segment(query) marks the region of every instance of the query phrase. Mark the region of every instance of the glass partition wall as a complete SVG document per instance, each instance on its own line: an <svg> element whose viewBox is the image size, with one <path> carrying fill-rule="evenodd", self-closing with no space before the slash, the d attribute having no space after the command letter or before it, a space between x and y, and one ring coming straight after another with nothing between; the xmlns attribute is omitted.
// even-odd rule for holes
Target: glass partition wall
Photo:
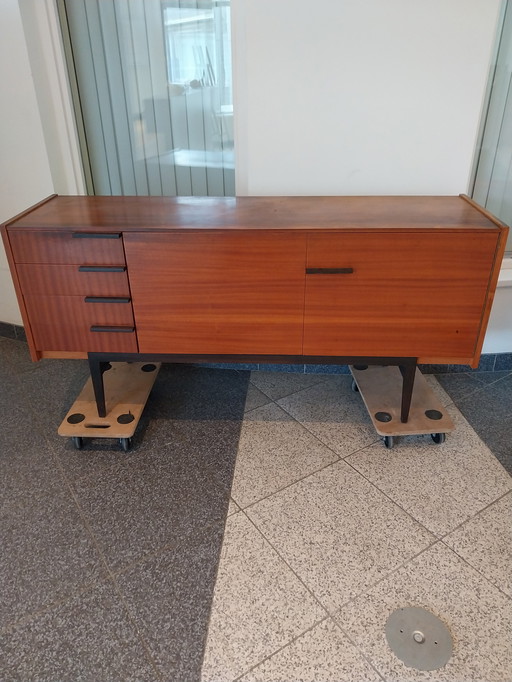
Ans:
<svg viewBox="0 0 512 682"><path fill-rule="evenodd" d="M180 195L215 196L234 195L233 104L232 91L230 9L229 0L59 0L59 11L67 54L89 193L101 195Z"/></svg>
<svg viewBox="0 0 512 682"><path fill-rule="evenodd" d="M503 20L498 40L495 64L490 77L488 106L484 122L477 158L472 196L479 203L484 206L508 225L512 225L512 3L508 0L503 6ZM512 256L512 230L507 241L507 250Z"/></svg>

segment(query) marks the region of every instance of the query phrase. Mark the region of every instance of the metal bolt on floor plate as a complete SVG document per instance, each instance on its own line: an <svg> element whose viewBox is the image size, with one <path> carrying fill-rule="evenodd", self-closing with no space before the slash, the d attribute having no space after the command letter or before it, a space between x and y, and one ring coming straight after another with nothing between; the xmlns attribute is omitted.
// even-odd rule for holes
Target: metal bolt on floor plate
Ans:
<svg viewBox="0 0 512 682"><path fill-rule="evenodd" d="M388 644L397 657L410 667L425 671L438 669L447 663L452 653L452 640L450 632L444 623L430 612L422 608L416 607L408 607L395 610L389 617L386 623L385 632Z"/></svg>

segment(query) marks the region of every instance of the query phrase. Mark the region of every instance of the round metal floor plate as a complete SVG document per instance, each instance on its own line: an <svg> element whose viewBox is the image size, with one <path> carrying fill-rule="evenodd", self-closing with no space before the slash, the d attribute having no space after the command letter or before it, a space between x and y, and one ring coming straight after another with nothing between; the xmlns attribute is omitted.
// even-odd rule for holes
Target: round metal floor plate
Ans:
<svg viewBox="0 0 512 682"><path fill-rule="evenodd" d="M386 623L385 632L388 643L393 652L408 666L423 671L438 669L447 663L452 653L452 640L449 630L443 622L427 610L417 607L399 608L391 614Z"/></svg>

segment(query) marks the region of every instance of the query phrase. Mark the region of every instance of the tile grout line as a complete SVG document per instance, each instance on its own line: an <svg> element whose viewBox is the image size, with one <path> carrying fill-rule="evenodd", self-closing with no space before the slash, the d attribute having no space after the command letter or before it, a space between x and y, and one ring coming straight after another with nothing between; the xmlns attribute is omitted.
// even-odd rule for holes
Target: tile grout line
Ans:
<svg viewBox="0 0 512 682"><path fill-rule="evenodd" d="M317 435L312 432L283 407L274 401L272 402L285 411L297 424L303 428L314 438L333 453L338 459L329 463L319 469L315 470L292 482L280 489L244 507L237 502L238 506L243 510L249 509L262 501L270 498L274 495L282 492L288 488L340 462L346 463L353 471L359 475L381 494L385 496L391 503L402 511L417 524L437 539L439 538L421 522L412 515L412 513L403 508L400 504L391 498L388 493L382 490L373 482L349 462L345 460L375 445L380 441L380 437L368 444L357 449L343 457L337 453Z"/></svg>
<svg viewBox="0 0 512 682"><path fill-rule="evenodd" d="M268 539L264 533L254 521L242 509L241 512L264 540L272 549L319 606L327 615L312 626L280 648L278 651L284 648L307 632L326 620L330 618L356 648L358 652L368 663L382 679L384 679L379 671L365 653L339 625L335 622L333 616L348 604L364 594L397 570L412 560L435 545L437 541L422 550L417 554L410 558L390 573L380 579L375 583L368 586L367 590L358 593L331 613L320 601L314 593L290 565L273 543ZM276 651L263 659L250 669L253 669L278 652ZM240 679L239 675L233 682ZM246 670L243 675L248 674Z"/></svg>
<svg viewBox="0 0 512 682"><path fill-rule="evenodd" d="M355 648L359 654L379 676L383 682L385 682L384 678L371 662L358 645L354 643L351 639L333 619L331 615L327 614L324 618L315 623L298 635L291 638L289 641L272 653L266 656L258 662L246 670L240 675L233 679L231 682L241 682L245 676L276 655L290 646L302 637L327 621L331 621L335 628L341 631L344 637L346 637Z"/></svg>

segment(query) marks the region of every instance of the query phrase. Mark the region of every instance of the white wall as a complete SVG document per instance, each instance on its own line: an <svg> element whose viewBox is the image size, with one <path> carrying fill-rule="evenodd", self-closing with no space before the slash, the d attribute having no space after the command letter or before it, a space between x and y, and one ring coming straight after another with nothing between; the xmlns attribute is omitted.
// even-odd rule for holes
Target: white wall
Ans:
<svg viewBox="0 0 512 682"><path fill-rule="evenodd" d="M32 76L30 69L25 39L17 0L1 0L0 40L0 91L1 95L0 122L0 223L5 221L53 192L53 185ZM21 319L4 251L3 244L0 248L0 321L21 324Z"/></svg>
<svg viewBox="0 0 512 682"><path fill-rule="evenodd" d="M258 0L254 2L235 0L234 46L237 194L268 194L456 194L467 190L501 0L324 0Z"/></svg>

